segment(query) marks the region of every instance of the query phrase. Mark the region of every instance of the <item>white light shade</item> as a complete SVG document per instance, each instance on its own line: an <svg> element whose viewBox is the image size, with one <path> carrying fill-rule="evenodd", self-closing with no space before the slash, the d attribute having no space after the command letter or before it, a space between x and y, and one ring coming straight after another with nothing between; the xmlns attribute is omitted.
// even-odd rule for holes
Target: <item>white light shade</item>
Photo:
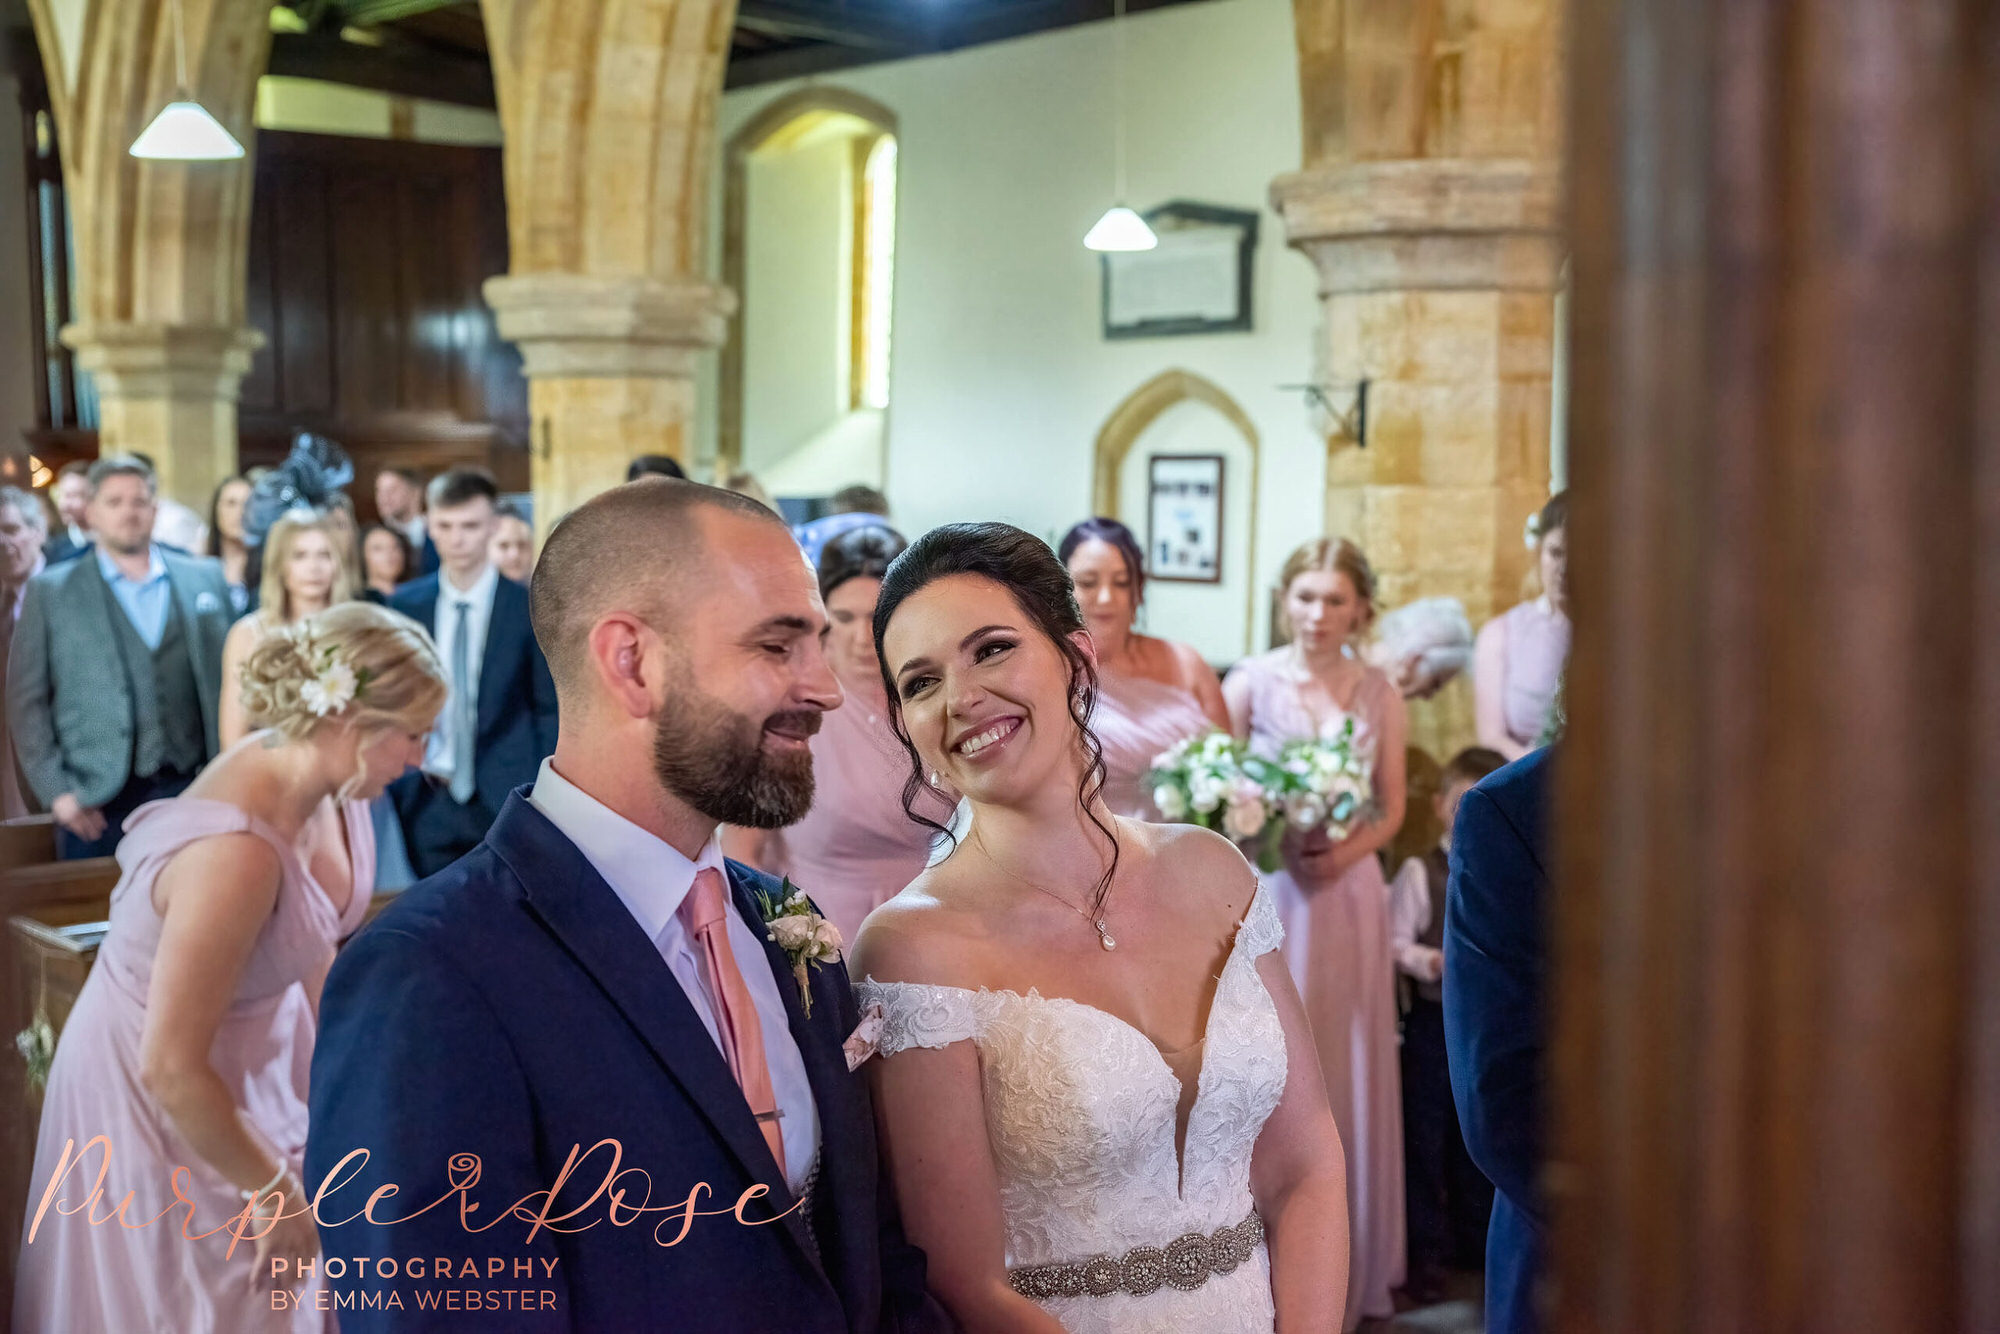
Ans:
<svg viewBox="0 0 2000 1334"><path fill-rule="evenodd" d="M129 151L132 156L144 159L194 161L240 159L245 155L242 146L218 121L196 101L178 100L168 103L134 142Z"/></svg>
<svg viewBox="0 0 2000 1334"><path fill-rule="evenodd" d="M1085 247L1094 251L1120 252L1149 250L1156 247L1157 239L1151 228L1134 210L1119 204L1107 211L1088 232L1084 240Z"/></svg>

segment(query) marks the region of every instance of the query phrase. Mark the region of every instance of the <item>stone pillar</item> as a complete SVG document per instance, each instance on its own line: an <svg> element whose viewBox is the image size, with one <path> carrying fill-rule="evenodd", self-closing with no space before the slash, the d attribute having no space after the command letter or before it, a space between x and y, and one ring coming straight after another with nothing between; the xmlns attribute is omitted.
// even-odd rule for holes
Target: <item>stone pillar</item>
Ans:
<svg viewBox="0 0 2000 1334"><path fill-rule="evenodd" d="M521 347L530 387L537 525L544 530L573 505L624 479L626 465L636 453L662 453L691 461L697 354L722 345L736 298L702 276L716 105L734 16L734 0L483 0L503 123L511 256L509 274L489 281L485 290L503 335Z"/></svg>
<svg viewBox="0 0 2000 1334"><path fill-rule="evenodd" d="M174 8L167 0L29 0L58 129L77 270L76 321L61 335L97 383L100 451L142 450L156 459L164 492L203 511L215 484L237 466L236 403L240 381L263 338L244 323L251 159L214 163L143 162L129 156L130 144L177 90ZM180 0L188 89L252 153L254 94L269 53L269 5L258 0Z"/></svg>
<svg viewBox="0 0 2000 1334"><path fill-rule="evenodd" d="M1459 598L1476 626L1520 599L1534 558L1522 541L1525 521L1547 499L1555 311L1563 254L1560 232L1560 0L1295 0L1304 112L1305 169L1274 181L1271 195L1292 243L1316 265L1323 317L1315 376L1342 406L1362 379L1370 381L1366 448L1330 441L1325 530L1361 544L1379 570L1385 606L1436 594ZM1470 687L1462 682L1412 711L1412 742L1441 756L1472 740Z"/></svg>
<svg viewBox="0 0 2000 1334"><path fill-rule="evenodd" d="M2000 1329L2000 234L1993 145L2000 140L2000 34L1992 5L1970 0L1611 0L1576 6L1571 567L1577 633L1557 805L1553 945L1552 1329L1560 1334L1821 1334Z"/></svg>

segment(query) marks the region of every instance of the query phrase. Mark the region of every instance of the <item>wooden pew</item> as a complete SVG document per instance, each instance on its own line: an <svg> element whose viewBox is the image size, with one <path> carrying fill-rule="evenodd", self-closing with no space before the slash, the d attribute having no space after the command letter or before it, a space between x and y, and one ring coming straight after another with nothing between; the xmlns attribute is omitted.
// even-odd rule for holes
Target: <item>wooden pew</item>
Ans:
<svg viewBox="0 0 2000 1334"><path fill-rule="evenodd" d="M51 816L34 815L0 821L0 874L18 867L50 863L56 860L55 826Z"/></svg>

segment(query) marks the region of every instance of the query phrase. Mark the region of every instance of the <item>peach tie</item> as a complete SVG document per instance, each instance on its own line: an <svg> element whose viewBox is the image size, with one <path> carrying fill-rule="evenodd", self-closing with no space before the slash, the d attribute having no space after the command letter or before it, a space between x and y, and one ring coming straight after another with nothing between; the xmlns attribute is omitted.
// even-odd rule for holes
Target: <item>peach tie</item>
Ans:
<svg viewBox="0 0 2000 1334"><path fill-rule="evenodd" d="M728 897L722 872L712 868L699 869L681 911L703 954L723 1053L760 1127L781 1174L786 1170L783 1138L757 1010L733 954L727 934Z"/></svg>

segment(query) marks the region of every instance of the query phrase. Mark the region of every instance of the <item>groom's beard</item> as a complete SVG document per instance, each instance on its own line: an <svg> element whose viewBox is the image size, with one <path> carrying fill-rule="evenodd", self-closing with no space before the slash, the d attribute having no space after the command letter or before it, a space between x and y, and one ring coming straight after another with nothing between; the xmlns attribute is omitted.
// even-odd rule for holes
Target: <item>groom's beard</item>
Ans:
<svg viewBox="0 0 2000 1334"><path fill-rule="evenodd" d="M814 710L789 711L756 721L735 713L690 687L673 692L657 723L654 750L655 772L665 787L700 813L723 823L750 828L781 828L797 822L809 811L815 791L812 758L808 750L768 755L761 744L766 728L774 725L790 735L815 735L821 724L821 714Z"/></svg>

